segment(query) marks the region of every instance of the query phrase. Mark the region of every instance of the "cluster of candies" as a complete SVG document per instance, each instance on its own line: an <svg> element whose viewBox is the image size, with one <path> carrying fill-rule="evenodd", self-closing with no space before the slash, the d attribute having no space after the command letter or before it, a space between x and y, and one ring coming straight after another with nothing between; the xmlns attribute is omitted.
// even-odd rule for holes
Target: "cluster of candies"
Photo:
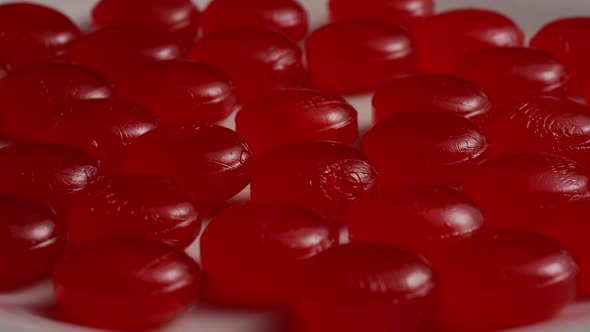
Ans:
<svg viewBox="0 0 590 332"><path fill-rule="evenodd" d="M198 299L222 305L255 308L289 308L295 318L295 329L307 332L348 332L487 331L536 322L553 316L573 300L590 296L590 219L590 108L567 98L583 95L590 72L590 18L567 18L547 24L524 48L524 34L514 22L497 12L464 8L434 15L432 0L330 0L331 22L308 34L307 12L293 0L213 0L202 13L188 0L101 0L93 11L94 31L85 36L67 17L47 7L22 3L0 5L0 58L3 62L0 85L0 116L4 138L0 154L0 289L15 289L53 272L56 299L64 318L81 324L119 330L150 328L172 319ZM356 110L339 95L374 91L375 124L362 139L361 150L352 147L359 135ZM201 232L202 218L213 216L200 241L202 268L183 251ZM224 208L225 203L251 183L252 201ZM237 132L213 124L227 118L241 104L236 120ZM351 244L340 244L339 230L347 225ZM305 55L298 43L305 38Z"/></svg>

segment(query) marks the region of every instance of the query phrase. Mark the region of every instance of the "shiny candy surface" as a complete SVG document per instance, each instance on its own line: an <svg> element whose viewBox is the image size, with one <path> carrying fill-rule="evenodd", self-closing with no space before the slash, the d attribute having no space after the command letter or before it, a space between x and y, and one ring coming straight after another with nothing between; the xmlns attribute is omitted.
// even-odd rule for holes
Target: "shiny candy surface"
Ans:
<svg viewBox="0 0 590 332"><path fill-rule="evenodd" d="M356 18L365 18L381 20L391 23L401 25L407 28L411 28L423 22L423 20L433 14L435 5L433 0L329 0L329 7L330 15L333 20L338 20Z"/></svg>

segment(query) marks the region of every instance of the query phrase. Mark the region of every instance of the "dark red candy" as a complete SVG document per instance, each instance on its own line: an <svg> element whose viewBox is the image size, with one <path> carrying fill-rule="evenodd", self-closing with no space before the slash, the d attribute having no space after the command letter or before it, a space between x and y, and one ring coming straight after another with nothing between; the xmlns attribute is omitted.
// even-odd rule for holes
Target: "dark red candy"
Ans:
<svg viewBox="0 0 590 332"><path fill-rule="evenodd" d="M201 284L199 267L193 259L174 246L160 242L127 239L103 242L72 251L55 266L53 282L57 301L65 318L73 322L94 327L115 330L143 330L155 327L171 320L191 305L199 296Z"/></svg>
<svg viewBox="0 0 590 332"><path fill-rule="evenodd" d="M401 25L407 28L411 28L423 22L423 20L433 14L435 5L433 0L329 0L329 7L330 15L333 20L339 20L357 18L365 18L379 20Z"/></svg>
<svg viewBox="0 0 590 332"><path fill-rule="evenodd" d="M72 242L78 246L110 239L122 237L166 241L183 249L192 243L200 231L201 223L198 213L190 197L179 189L175 183L167 179L146 175L129 175L109 178L90 185L81 192L73 197L64 216Z"/></svg>
<svg viewBox="0 0 590 332"><path fill-rule="evenodd" d="M415 74L393 80L379 87L373 97L374 121L379 122L392 115L402 112L427 111L438 111L452 113L482 123L487 117L492 104L487 95L478 87L470 82L458 77L441 74Z"/></svg>
<svg viewBox="0 0 590 332"><path fill-rule="evenodd" d="M188 53L189 58L211 64L222 70L236 85L238 98L242 103L265 94L284 88L301 86L305 77L302 61L302 50L296 43L281 34L268 30L253 28L221 30L206 36L195 44Z"/></svg>
<svg viewBox="0 0 590 332"><path fill-rule="evenodd" d="M294 282L302 266L312 257L329 248L338 244L339 233L337 228L331 225L318 213L289 203L267 202L250 202L245 204L234 206L215 216L201 237L201 258L204 270L207 274L206 295L208 301L226 305L254 307L274 307L287 305Z"/></svg>
<svg viewBox="0 0 590 332"><path fill-rule="evenodd" d="M202 26L205 34L221 30L232 28L250 28L254 27L271 29L284 34L294 40L301 40L307 35L308 27L308 15L305 9L296 0L251 0L247 1L239 0L214 0L209 2L202 15Z"/></svg>
<svg viewBox="0 0 590 332"><path fill-rule="evenodd" d="M444 12L429 18L415 28L413 32L417 44L418 64L421 71L432 72L453 73L458 64L469 55L484 49L498 47L520 46L524 45L524 33L511 19L497 12L481 9L458 9Z"/></svg>
<svg viewBox="0 0 590 332"><path fill-rule="evenodd" d="M164 177L173 180L187 193L192 196L199 211L209 213L216 209L226 200L239 193L249 182L248 171L252 152L248 146L236 132L223 127L207 125L192 125L180 127L164 127L158 128L142 136L131 145L128 155L126 171L132 174L149 174Z"/></svg>
<svg viewBox="0 0 590 332"><path fill-rule="evenodd" d="M415 71L415 58L413 42L408 32L399 26L378 21L360 19L336 22L326 25L314 31L305 42L307 63L313 85L318 88L329 91L341 93L359 93L371 90L393 78Z"/></svg>
<svg viewBox="0 0 590 332"><path fill-rule="evenodd" d="M326 251L312 258L303 270L294 300L294 311L303 332L388 332L392 331L405 332L417 332L422 330L435 304L435 278L429 264L417 254L394 247L365 244L355 244L337 247Z"/></svg>
<svg viewBox="0 0 590 332"><path fill-rule="evenodd" d="M11 289L25 285L49 274L53 266L62 256L65 252L67 240L66 230L62 223L58 221L54 211L46 205L37 201L26 198L16 196L0 195L0 246L2 254L0 254L0 289Z"/></svg>
<svg viewBox="0 0 590 332"><path fill-rule="evenodd" d="M18 68L37 63L66 58L73 43L82 35L78 27L66 16L48 7L30 3L6 3L0 6L0 57L10 68Z"/></svg>
<svg viewBox="0 0 590 332"><path fill-rule="evenodd" d="M263 156L255 162L252 172L251 194L254 200L275 200L291 202L313 209L327 216L331 222L344 225L348 208L361 197L377 187L377 172L362 153L353 147L335 142L315 141L294 144L279 148Z"/></svg>
<svg viewBox="0 0 590 332"><path fill-rule="evenodd" d="M463 176L476 165L488 146L485 136L477 125L471 121L457 115L443 112L412 112L395 114L388 119L379 123L364 136L362 142L362 150L374 164L379 174L381 182L385 184L408 183L426 183L435 182L456 185L460 184Z"/></svg>
<svg viewBox="0 0 590 332"><path fill-rule="evenodd" d="M257 154L262 154L273 148L290 143L307 140L328 140L351 144L357 140L359 130L356 110L341 97L316 90L298 89L286 89L259 98L244 105L237 114L236 121L237 130L248 142Z"/></svg>
<svg viewBox="0 0 590 332"><path fill-rule="evenodd" d="M234 109L236 101L235 92L231 83L221 71L207 64L183 60L158 61L139 70L132 76L124 90L125 97L146 107L157 114L163 124L215 123L228 117Z"/></svg>
<svg viewBox="0 0 590 332"><path fill-rule="evenodd" d="M532 233L514 231L483 232L463 241L449 254L446 261L439 270L439 297L438 324L446 327L445 331L472 332L498 330L532 323L550 318L575 299L576 293L576 276L578 268L572 257L560 244L549 239Z"/></svg>

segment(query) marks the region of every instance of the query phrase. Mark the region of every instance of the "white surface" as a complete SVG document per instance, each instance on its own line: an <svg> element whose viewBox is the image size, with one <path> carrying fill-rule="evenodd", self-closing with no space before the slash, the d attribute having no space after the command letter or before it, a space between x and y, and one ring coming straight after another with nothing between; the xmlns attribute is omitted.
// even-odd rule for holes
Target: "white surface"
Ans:
<svg viewBox="0 0 590 332"><path fill-rule="evenodd" d="M97 331L64 324L53 320L43 313L43 309L52 303L51 286L46 282L24 291L12 294L0 294L0 332L86 332ZM437 4L438 11L452 8L469 6L492 8L503 12L519 23L529 37L546 22L559 17L568 16L590 15L590 3L586 0L439 0ZM189 331L202 332L273 332L273 317L265 314L228 311L218 311L201 307L195 307L170 325L156 332L185 332ZM590 332L590 303L579 303L568 308L558 317L552 321L510 332ZM60 9L71 17L83 27L88 27L89 11L95 1L89 0L28 0ZM326 21L326 0L299 0L310 10L312 27ZM360 122L363 129L369 126L371 115L369 97L350 97L351 103L356 106L360 114ZM208 1L198 0L195 2L202 8ZM196 245L189 250L196 255ZM0 4L13 1L0 0ZM227 121L229 127L234 119Z"/></svg>

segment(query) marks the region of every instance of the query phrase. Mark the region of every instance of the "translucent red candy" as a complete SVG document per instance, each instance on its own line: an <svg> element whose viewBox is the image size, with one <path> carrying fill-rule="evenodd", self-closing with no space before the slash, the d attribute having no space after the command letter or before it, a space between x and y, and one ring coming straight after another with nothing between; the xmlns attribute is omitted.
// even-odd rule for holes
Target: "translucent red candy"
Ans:
<svg viewBox="0 0 590 332"><path fill-rule="evenodd" d="M414 250L428 258L431 262L435 263L461 240L470 236L484 228L485 220L483 213L473 200L463 193L445 186L429 184L420 185L400 185L381 188L367 195L351 208L349 216L349 235L352 242L380 243L386 245L393 245Z"/></svg>
<svg viewBox="0 0 590 332"><path fill-rule="evenodd" d="M504 48L493 48L476 53L466 58L463 63L459 65L457 71L459 75L475 83L485 91L495 105L507 104L532 95L552 95L561 96L565 95L569 81L569 76L564 65L547 53L532 49L516 47L508 47Z"/></svg>
<svg viewBox="0 0 590 332"><path fill-rule="evenodd" d="M361 331L384 332L394 331L403 332L421 332L435 304L435 278L429 264L417 254L398 248L378 245L356 244L337 247L321 253L310 260L303 270L294 300L294 310L302 331L311 332L357 332Z"/></svg>
<svg viewBox="0 0 590 332"><path fill-rule="evenodd" d="M201 222L197 211L190 197L179 189L175 183L167 179L146 175L130 175L108 178L90 185L72 198L64 216L72 242L78 246L109 239L122 237L166 241L182 248L189 246L197 236L201 228Z"/></svg>
<svg viewBox="0 0 590 332"><path fill-rule="evenodd" d="M421 71L432 72L452 73L463 59L476 52L484 49L497 47L520 46L524 45L524 33L511 19L497 12L481 9L460 9L444 12L427 19L412 31L417 45L418 65Z"/></svg>
<svg viewBox="0 0 590 332"><path fill-rule="evenodd" d="M274 200L292 202L316 210L329 218L331 222L344 225L348 208L361 197L377 187L377 173L375 169L361 152L354 148L340 143L320 141L293 144L279 148L257 159L251 173L251 192L253 200Z"/></svg>
<svg viewBox="0 0 590 332"><path fill-rule="evenodd" d="M250 202L245 204L234 206L215 216L201 237L201 260L208 277L206 285L206 296L208 301L228 305L263 307L284 306L288 304L294 282L302 266L312 257L329 248L338 244L339 230L331 225L318 213L289 203L267 202Z"/></svg>
<svg viewBox="0 0 590 332"><path fill-rule="evenodd" d="M53 280L57 301L65 318L74 322L99 328L118 330L140 330L154 327L165 323L189 307L199 296L201 284L199 267L194 260L176 247L160 242L127 239L103 242L72 251L61 260L55 267Z"/></svg>
<svg viewBox="0 0 590 332"><path fill-rule="evenodd" d="M576 276L578 268L570 254L560 245L552 240L532 233L512 231L500 231L479 234L463 241L449 254L445 263L438 271L439 281L439 291L438 324L446 327L445 331L471 332L497 330L532 323L552 317L573 300L576 294Z"/></svg>
<svg viewBox="0 0 590 332"><path fill-rule="evenodd" d="M239 101L244 102L265 94L284 88L301 86L305 77L302 61L302 50L298 45L288 38L273 31L255 28L222 30L208 35L197 42L188 52L189 58L211 64L221 69L235 84Z"/></svg>
<svg viewBox="0 0 590 332"><path fill-rule="evenodd" d="M49 207L37 201L15 196L0 195L0 245L2 252L0 256L0 289L10 289L25 285L49 274L53 266L62 256L65 252L67 240L66 230L62 223L58 221L54 211Z"/></svg>
<svg viewBox="0 0 590 332"><path fill-rule="evenodd" d="M142 136L130 146L128 156L126 170L129 173L158 175L173 180L187 193L192 196L199 211L209 213L218 208L226 200L239 193L249 183L249 165L252 152L248 146L236 132L223 127L207 125L193 125L178 127L164 127L158 128Z"/></svg>
<svg viewBox="0 0 590 332"><path fill-rule="evenodd" d="M144 67L132 75L123 93L127 99L134 101L148 108L158 116L163 124L215 123L228 117L234 109L236 101L235 92L231 83L221 71L207 64L183 60L171 60L169 61L160 61Z"/></svg>
<svg viewBox="0 0 590 332"><path fill-rule="evenodd" d="M209 2L202 15L202 27L205 34L221 30L232 28L250 28L254 27L271 29L281 33L295 40L301 40L307 35L308 27L308 16L306 11L297 1L291 0L251 0L247 1L239 0L214 0Z"/></svg>
<svg viewBox="0 0 590 332"><path fill-rule="evenodd" d="M442 112L412 112L396 114L376 125L362 139L362 150L374 164L379 174L380 182L386 184L409 183L426 183L431 182L458 185L465 173L472 169L486 150L488 144L484 135L478 126L469 120L453 114Z"/></svg>
<svg viewBox="0 0 590 332"><path fill-rule="evenodd" d="M290 143L307 140L328 140L351 144L357 140L359 131L357 116L357 111L341 97L320 91L303 89L285 89L259 98L244 105L236 115L236 126L237 130L257 153L262 154L273 148Z"/></svg>
<svg viewBox="0 0 590 332"><path fill-rule="evenodd" d="M471 119L477 122L484 122L492 105L487 95L478 87L470 82L458 77L441 74L415 74L392 80L378 88L373 97L374 121L379 122L392 115L402 112L429 111L437 111L453 113L460 116Z"/></svg>
<svg viewBox="0 0 590 332"><path fill-rule="evenodd" d="M408 32L399 26L378 21L359 19L332 23L324 26L314 31L305 42L307 65L310 72L312 85L323 90L341 93L359 93L371 90L393 78L415 71L415 58L413 41Z"/></svg>
<svg viewBox="0 0 590 332"><path fill-rule="evenodd" d="M142 0L102 0L97 3L92 12L94 26L98 28L120 25L131 24L149 24L154 25L173 34L180 43L188 45L194 40L198 33L199 29L199 12L196 6L189 0L152 0L148 1Z"/></svg>
<svg viewBox="0 0 590 332"><path fill-rule="evenodd" d="M329 0L329 7L330 15L333 20L339 20L357 18L362 18L375 19L401 25L407 28L411 28L423 22L423 20L433 14L435 5L433 0Z"/></svg>
<svg viewBox="0 0 590 332"><path fill-rule="evenodd" d="M18 68L37 63L66 58L73 43L82 35L78 27L66 16L48 7L30 3L6 3L0 6L0 57L10 68Z"/></svg>

